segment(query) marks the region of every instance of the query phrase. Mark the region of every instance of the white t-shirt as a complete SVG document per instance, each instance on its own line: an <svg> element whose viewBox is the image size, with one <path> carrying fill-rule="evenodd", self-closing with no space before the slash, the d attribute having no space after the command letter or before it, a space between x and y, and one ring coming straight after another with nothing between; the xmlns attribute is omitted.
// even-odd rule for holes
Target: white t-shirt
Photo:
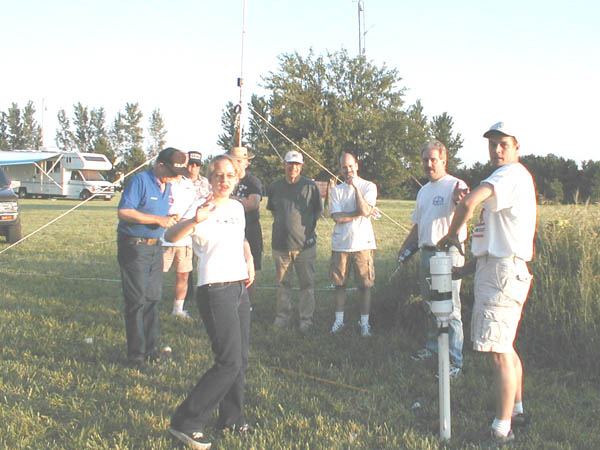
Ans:
<svg viewBox="0 0 600 450"><path fill-rule="evenodd" d="M332 236L332 251L349 252L376 249L376 244L371 219L367 217L362 216L349 222L335 224ZM330 215L340 212L352 212L357 210L356 194L353 187L344 182L336 186L331 190L330 203ZM358 177L356 179L357 186L366 202L371 206L375 206L377 197L377 189L376 184Z"/></svg>
<svg viewBox="0 0 600 450"><path fill-rule="evenodd" d="M174 181L170 183L171 185L171 195L169 199L170 204L168 214L173 215L178 214L182 219L192 218L195 214L197 209L192 206L196 199L196 189L193 182L187 178L183 178L178 182ZM168 242L161 238L161 242L163 246L188 246L192 245L191 237L188 236L177 242Z"/></svg>
<svg viewBox="0 0 600 450"><path fill-rule="evenodd" d="M218 207L206 220L196 225L192 233L193 246L194 252L198 258L197 270L198 278L197 286L201 286L210 283L218 283L245 280L249 276L244 254L245 226L245 218L243 206L237 201L228 199L227 203Z"/></svg>
<svg viewBox="0 0 600 450"><path fill-rule="evenodd" d="M455 207L455 203L453 199L453 195L457 182L462 190L467 187L465 182L449 174L447 174L436 181L430 181L419 190L417 197L415 208L411 216L410 220L418 226L418 242L419 248L426 246L436 246L440 239L446 235L454 215ZM460 229L458 237L460 242L464 242L467 235L466 225Z"/></svg>
<svg viewBox="0 0 600 450"><path fill-rule="evenodd" d="M533 241L536 223L536 195L532 176L522 164L517 162L499 167L489 177L481 182L493 186L494 194L483 203L479 222L474 229L472 239L472 251L475 257L487 255L498 257L510 257L515 256L526 261L531 261L533 254Z"/></svg>

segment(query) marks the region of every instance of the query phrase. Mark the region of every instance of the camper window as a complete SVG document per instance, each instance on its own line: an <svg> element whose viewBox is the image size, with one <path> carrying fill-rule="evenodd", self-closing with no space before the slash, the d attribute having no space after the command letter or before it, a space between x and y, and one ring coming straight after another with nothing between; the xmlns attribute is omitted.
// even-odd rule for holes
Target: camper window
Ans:
<svg viewBox="0 0 600 450"><path fill-rule="evenodd" d="M81 174L86 181L105 181L104 177L97 171L93 170L80 170Z"/></svg>

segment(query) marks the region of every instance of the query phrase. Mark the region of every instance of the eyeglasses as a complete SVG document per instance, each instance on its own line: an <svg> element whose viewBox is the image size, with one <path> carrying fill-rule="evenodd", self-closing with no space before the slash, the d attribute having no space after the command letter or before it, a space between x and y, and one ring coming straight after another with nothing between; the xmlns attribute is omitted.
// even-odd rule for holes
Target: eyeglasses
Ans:
<svg viewBox="0 0 600 450"><path fill-rule="evenodd" d="M235 172L229 172L225 173L214 173L214 176L218 179L233 179L237 178L237 176Z"/></svg>
<svg viewBox="0 0 600 450"><path fill-rule="evenodd" d="M188 166L196 166L200 167L202 165L198 162L190 162L192 161L188 162Z"/></svg>

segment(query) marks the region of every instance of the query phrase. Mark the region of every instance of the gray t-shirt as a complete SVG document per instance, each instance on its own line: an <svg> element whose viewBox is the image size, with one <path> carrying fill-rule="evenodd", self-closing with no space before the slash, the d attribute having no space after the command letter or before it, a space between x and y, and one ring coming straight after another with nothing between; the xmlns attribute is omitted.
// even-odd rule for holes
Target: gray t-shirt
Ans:
<svg viewBox="0 0 600 450"><path fill-rule="evenodd" d="M267 209L273 212L274 218L272 232L272 248L279 251L302 250L316 245L316 223L323 209L319 190L314 181L300 175L299 181L292 184L288 183L285 178L274 181L269 187Z"/></svg>

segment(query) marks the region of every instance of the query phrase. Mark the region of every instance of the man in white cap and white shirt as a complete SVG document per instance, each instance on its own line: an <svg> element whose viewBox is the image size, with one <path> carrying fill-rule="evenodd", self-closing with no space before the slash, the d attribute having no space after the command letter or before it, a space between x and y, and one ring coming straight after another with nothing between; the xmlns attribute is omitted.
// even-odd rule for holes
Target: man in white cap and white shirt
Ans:
<svg viewBox="0 0 600 450"><path fill-rule="evenodd" d="M458 230L467 223L478 206L482 205L480 216L472 234L472 252L476 259L476 267L474 287L475 299L472 316L471 338L476 351L489 352L494 365L496 386L496 415L492 424L490 440L495 444L507 444L514 440L513 427L526 425L530 419L523 410L522 393L522 364L514 345L523 307L529 291L532 279L527 264L533 258L533 245L536 223L536 197L533 179L530 173L519 161L519 144L514 130L506 126L504 122L497 122L483 136L488 139L489 156L496 170L457 205L454 217L447 234L437 245L442 248L458 245ZM472 263L461 269L457 269L457 277L462 277L474 267Z"/></svg>
<svg viewBox="0 0 600 450"><path fill-rule="evenodd" d="M301 175L303 164L303 155L296 151L290 151L284 157L284 177L275 181L269 186L267 209L273 213L272 240L272 253L276 268L276 276L278 283L276 313L274 327L285 328L290 325L292 313L291 298L292 269L295 268L300 284L300 292L298 305L299 315L299 326L301 331L309 331L313 324L313 315L315 307L314 288L315 269L317 253L316 242L316 223L323 209L320 193L315 182Z"/></svg>

